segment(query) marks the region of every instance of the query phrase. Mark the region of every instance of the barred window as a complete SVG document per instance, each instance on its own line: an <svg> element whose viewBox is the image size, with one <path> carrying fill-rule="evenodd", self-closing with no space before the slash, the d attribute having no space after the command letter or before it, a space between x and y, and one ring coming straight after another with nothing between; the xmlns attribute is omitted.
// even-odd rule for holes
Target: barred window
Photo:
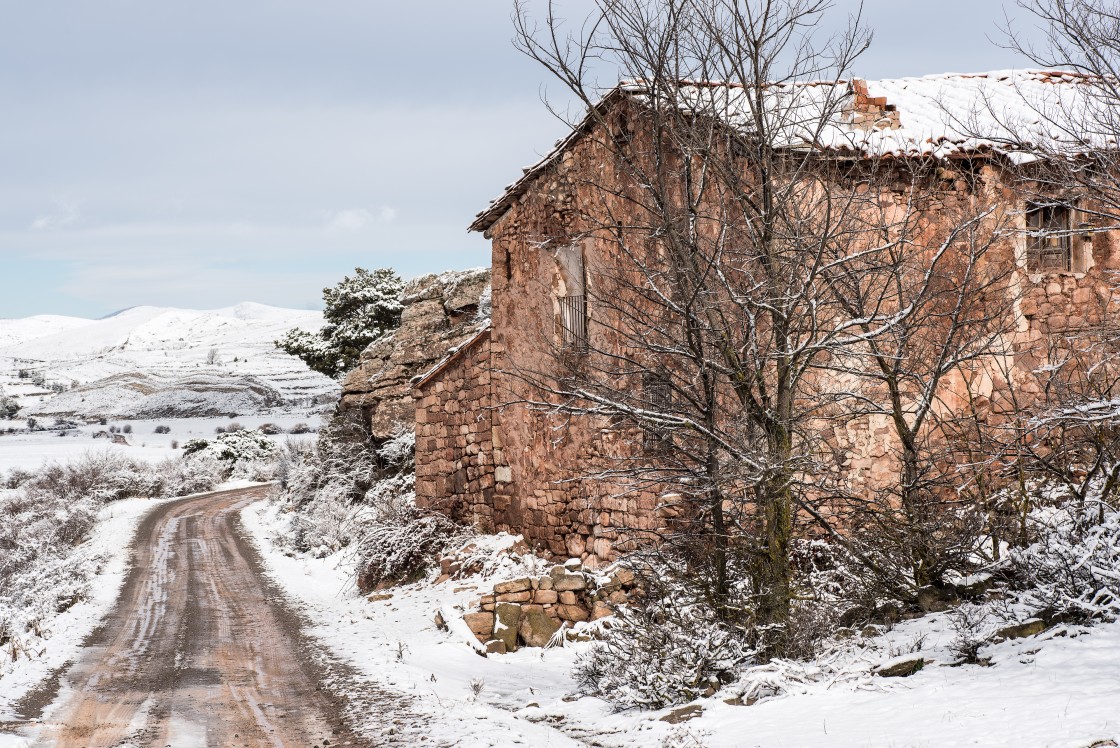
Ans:
<svg viewBox="0 0 1120 748"><path fill-rule="evenodd" d="M587 300L584 294L559 297L560 319L561 334L562 338L561 342L563 349L579 352L586 352L589 346L587 316Z"/></svg>
<svg viewBox="0 0 1120 748"><path fill-rule="evenodd" d="M667 372L659 370L642 372L642 385L643 407L648 410L665 414L671 413L673 402L672 382ZM644 446L647 451L657 451L665 449L672 444L672 436L671 431L651 426L647 426L644 431Z"/></svg>
<svg viewBox="0 0 1120 748"><path fill-rule="evenodd" d="M1027 265L1029 271L1040 272L1066 272L1072 270L1071 231L1071 211L1069 206L1057 203L1029 204L1026 215L1027 239Z"/></svg>
<svg viewBox="0 0 1120 748"><path fill-rule="evenodd" d="M588 311L584 262L582 248L577 244L557 248L555 255L562 285L562 295L557 297L559 312L560 344L565 351L586 352L589 346L588 325Z"/></svg>

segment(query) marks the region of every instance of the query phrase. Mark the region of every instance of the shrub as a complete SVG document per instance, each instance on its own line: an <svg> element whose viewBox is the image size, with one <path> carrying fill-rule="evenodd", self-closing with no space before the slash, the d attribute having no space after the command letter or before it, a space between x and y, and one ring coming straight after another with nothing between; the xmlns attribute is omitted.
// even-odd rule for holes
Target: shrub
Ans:
<svg viewBox="0 0 1120 748"><path fill-rule="evenodd" d="M9 489L14 489L18 488L32 478L34 474L26 470L18 468L13 468L9 474L4 486Z"/></svg>
<svg viewBox="0 0 1120 748"><path fill-rule="evenodd" d="M237 422L230 422L225 428L226 433L233 433L238 432L243 430L243 426Z"/></svg>
<svg viewBox="0 0 1120 748"><path fill-rule="evenodd" d="M220 435L226 433L226 429L224 426L218 425L220 426L215 427L215 433Z"/></svg>
<svg viewBox="0 0 1120 748"><path fill-rule="evenodd" d="M1032 511L1029 518L1034 541L1026 548L1013 548L1010 552L1010 569L1014 577L1014 586L1021 591L1023 601L1035 608L1041 616L1076 621L1113 621L1120 618L1120 512L1103 505L1098 496L1083 502L1071 497L1054 506L1041 507Z"/></svg>
<svg viewBox="0 0 1120 748"><path fill-rule="evenodd" d="M279 499L292 506L290 530L286 540L292 550L308 552L321 557L347 549L360 590L411 581L423 574L434 556L455 544L465 542L467 531L442 514L426 512L416 507L414 500L414 437L411 431L400 429L393 437L380 445L370 438L360 413L351 411L337 415L324 428L314 446L291 442L278 461L277 475L282 487Z"/></svg>
<svg viewBox="0 0 1120 748"><path fill-rule="evenodd" d="M209 445L211 443L207 440L199 438L192 438L183 445L183 455L184 457L192 455L206 449Z"/></svg>
<svg viewBox="0 0 1120 748"><path fill-rule="evenodd" d="M169 426L163 425L157 425L154 430L154 433L159 434L168 434L171 430Z"/></svg>
<svg viewBox="0 0 1120 748"><path fill-rule="evenodd" d="M122 433L127 434L131 434L133 431L132 425L130 424L125 424L122 429Z"/></svg>
<svg viewBox="0 0 1120 748"><path fill-rule="evenodd" d="M746 645L744 635L713 619L702 606L667 603L636 610L621 609L603 639L577 660L573 673L582 692L606 700L617 709L639 708L656 709L693 700L719 688L720 682L733 680L735 670L752 659L753 653Z"/></svg>
<svg viewBox="0 0 1120 748"><path fill-rule="evenodd" d="M359 590L365 592L385 586L418 581L427 570L432 558L450 546L464 539L464 529L443 514L425 512L416 507L413 493L394 494L392 499L377 505L364 507L352 518L357 526L357 537L354 545L358 561L356 579Z"/></svg>
<svg viewBox="0 0 1120 748"><path fill-rule="evenodd" d="M266 423L259 426L257 430L266 435L277 435L283 433L283 429L278 425L271 423Z"/></svg>
<svg viewBox="0 0 1120 748"><path fill-rule="evenodd" d="M172 440L170 443L170 448L174 450L176 450L179 448L179 444L178 440Z"/></svg>
<svg viewBox="0 0 1120 748"><path fill-rule="evenodd" d="M291 427L288 433L295 435L299 435L311 433L311 429L309 425L305 423L298 423Z"/></svg>

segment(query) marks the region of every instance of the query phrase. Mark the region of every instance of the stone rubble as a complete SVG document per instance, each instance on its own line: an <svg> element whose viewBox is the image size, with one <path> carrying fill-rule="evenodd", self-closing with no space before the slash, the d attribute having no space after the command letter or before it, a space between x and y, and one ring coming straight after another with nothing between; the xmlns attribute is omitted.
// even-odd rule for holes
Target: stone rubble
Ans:
<svg viewBox="0 0 1120 748"><path fill-rule="evenodd" d="M579 622L596 621L612 615L616 606L623 604L641 591L633 571L623 567L615 568L606 578L587 573L578 559L570 559L566 564L553 566L547 573L539 576L527 576L494 584L491 594L482 595L472 606L473 610L463 615L463 620L489 653L508 653L523 647L547 647L562 630L568 640L586 639L585 635L570 630ZM458 565L454 560L444 565L448 571Z"/></svg>

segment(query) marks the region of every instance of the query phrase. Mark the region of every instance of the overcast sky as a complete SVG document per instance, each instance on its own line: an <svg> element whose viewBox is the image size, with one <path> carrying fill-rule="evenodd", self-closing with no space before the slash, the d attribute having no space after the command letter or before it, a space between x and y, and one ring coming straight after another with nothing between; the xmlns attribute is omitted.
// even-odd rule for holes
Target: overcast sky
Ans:
<svg viewBox="0 0 1120 748"><path fill-rule="evenodd" d="M511 48L510 0L431 0L423 3L368 0L0 0L0 318L49 313L95 317L140 304L211 308L249 300L281 306L319 308L321 289L357 266L393 266L405 276L489 263L488 242L465 231L473 216L556 140L563 128L539 102L545 74ZM868 79L1013 67L1023 63L990 42L1004 16L999 0L866 0L865 15L877 37L856 71ZM838 20L857 3L837 0Z"/></svg>

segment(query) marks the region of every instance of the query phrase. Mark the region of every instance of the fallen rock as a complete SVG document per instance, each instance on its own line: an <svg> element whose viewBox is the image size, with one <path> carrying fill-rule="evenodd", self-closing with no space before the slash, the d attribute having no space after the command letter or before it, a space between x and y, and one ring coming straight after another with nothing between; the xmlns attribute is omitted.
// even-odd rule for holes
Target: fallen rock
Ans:
<svg viewBox="0 0 1120 748"><path fill-rule="evenodd" d="M590 615L590 620L595 621L613 614L612 608L607 603L596 601L593 606Z"/></svg>
<svg viewBox="0 0 1120 748"><path fill-rule="evenodd" d="M704 710L700 705L688 705L672 711L668 714L660 718L661 721L671 724L678 724L692 720L702 715Z"/></svg>
<svg viewBox="0 0 1120 748"><path fill-rule="evenodd" d="M995 635L996 640L1000 641L1004 640L1024 638L1042 633L1047 627L1043 620L1035 618L1000 629Z"/></svg>
<svg viewBox="0 0 1120 748"><path fill-rule="evenodd" d="M886 661L875 668L874 673L881 677L908 677L921 670L925 664L925 659L920 656L909 654Z"/></svg>
<svg viewBox="0 0 1120 748"><path fill-rule="evenodd" d="M519 632L522 642L528 647L544 647L548 645L554 634L560 629L560 624L546 613L542 605L524 605L521 610L521 617Z"/></svg>
<svg viewBox="0 0 1120 748"><path fill-rule="evenodd" d="M928 613L946 611L950 606L950 601L947 594L941 590L931 586L927 586L919 589L916 596L918 605L922 611Z"/></svg>
<svg viewBox="0 0 1120 748"><path fill-rule="evenodd" d="M489 653L504 654L507 652L505 642L501 640L493 640L486 642L486 652Z"/></svg>

